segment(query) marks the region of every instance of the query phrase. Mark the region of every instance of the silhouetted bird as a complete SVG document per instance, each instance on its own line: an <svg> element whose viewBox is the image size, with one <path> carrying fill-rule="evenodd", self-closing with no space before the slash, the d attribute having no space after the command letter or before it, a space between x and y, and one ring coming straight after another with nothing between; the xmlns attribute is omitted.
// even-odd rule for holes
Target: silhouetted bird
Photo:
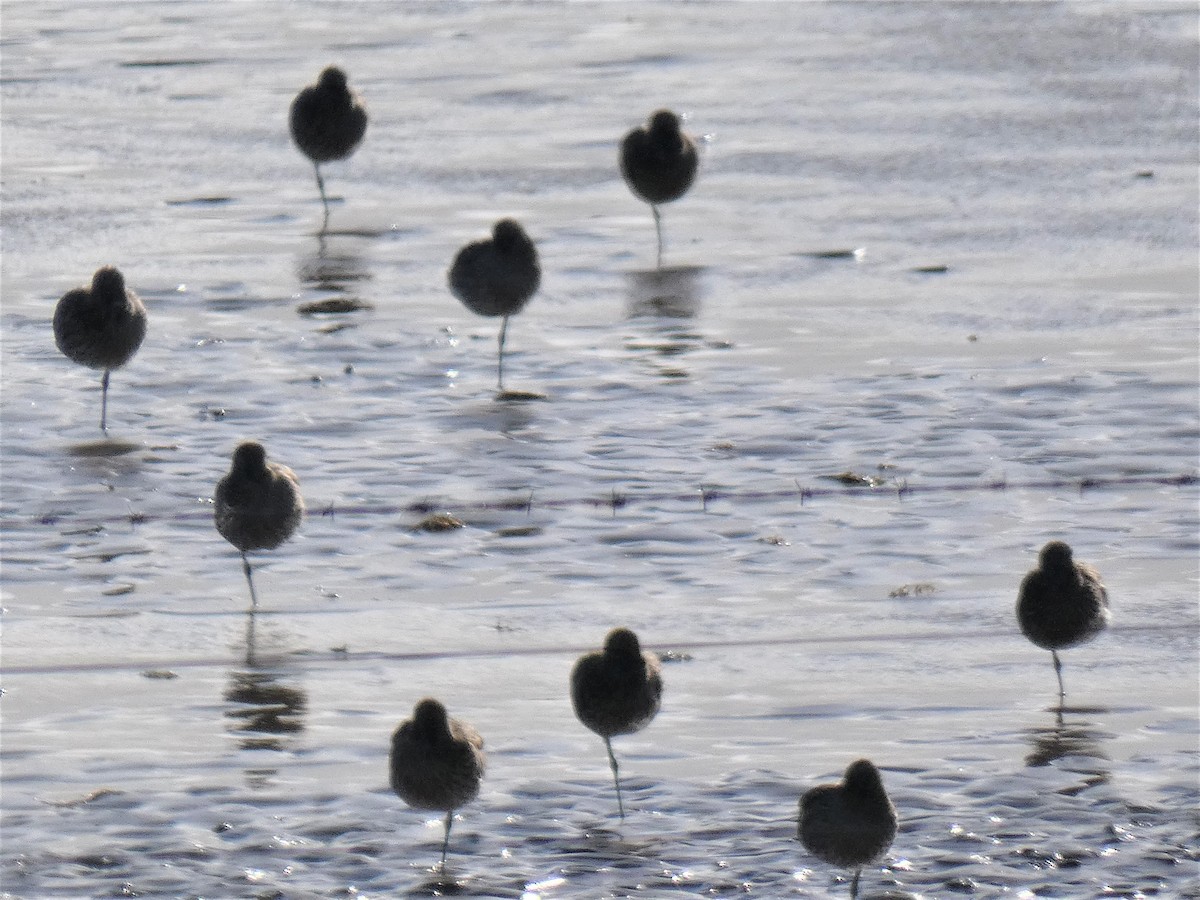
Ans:
<svg viewBox="0 0 1200 900"><path fill-rule="evenodd" d="M327 223L329 212L320 163L345 159L352 154L364 136L368 119L366 110L360 99L348 87L346 74L339 67L331 66L322 71L316 84L304 88L291 103L289 121L291 133L296 145L313 163Z"/></svg>
<svg viewBox="0 0 1200 900"><path fill-rule="evenodd" d="M1037 646L1051 651L1059 686L1060 705L1065 697L1058 650L1091 640L1108 626L1110 615L1107 593L1096 571L1090 565L1073 561L1071 548L1062 541L1051 541L1040 550L1039 567L1029 572L1021 582L1016 608L1017 617L1022 633Z"/></svg>
<svg viewBox="0 0 1200 900"><path fill-rule="evenodd" d="M636 732L647 726L659 711L663 687L660 662L655 654L641 650L637 636L627 628L615 628L607 635L603 650L586 654L577 660L571 675L571 696L576 715L585 726L603 738L609 759L617 794L620 818L625 816L619 781L618 766L611 745L611 737Z"/></svg>
<svg viewBox="0 0 1200 900"><path fill-rule="evenodd" d="M298 526L304 514L304 505L296 475L286 466L266 462L266 450L258 442L243 442L235 450L230 471L218 483L214 498L214 521L218 532L241 553L252 601L252 609L256 609L258 603L252 579L250 563L246 555L248 551L275 548L290 538Z"/></svg>
<svg viewBox="0 0 1200 900"><path fill-rule="evenodd" d="M441 862L444 867L454 811L477 797L486 762L482 738L472 726L460 720L448 717L445 707L436 699L424 698L416 704L412 718L399 725L393 734L390 755L390 781L392 789L411 807L421 810L437 810L446 812Z"/></svg>
<svg viewBox="0 0 1200 900"><path fill-rule="evenodd" d="M503 219L495 223L491 238L466 245L458 253L448 273L448 280L452 293L469 309L479 315L491 317L503 316L499 334L498 389L503 392L503 361L506 332L510 316L520 312L539 287L541 274L536 247L519 223L511 219Z"/></svg>
<svg viewBox="0 0 1200 900"><path fill-rule="evenodd" d="M103 371L101 429L107 431L106 414L108 389L111 370L121 367L133 356L143 341L147 326L146 310L142 302L134 292L126 288L122 274L115 267L105 266L95 272L90 287L79 287L68 292L58 301L53 318L53 326L57 348L74 362Z"/></svg>
<svg viewBox="0 0 1200 900"><path fill-rule="evenodd" d="M680 130L680 118L670 110L659 110L652 115L648 126L641 126L630 131L621 143L620 164L623 177L635 195L651 205L655 223L658 249L657 258L660 268L662 259L662 237L659 205L681 198L693 183L698 164L698 154L693 140Z"/></svg>
<svg viewBox="0 0 1200 900"><path fill-rule="evenodd" d="M851 897L856 898L862 868L881 859L891 845L897 829L896 810L887 796L878 769L869 760L861 759L851 764L840 782L815 786L799 799L798 836L808 851L830 864L855 870L851 885Z"/></svg>

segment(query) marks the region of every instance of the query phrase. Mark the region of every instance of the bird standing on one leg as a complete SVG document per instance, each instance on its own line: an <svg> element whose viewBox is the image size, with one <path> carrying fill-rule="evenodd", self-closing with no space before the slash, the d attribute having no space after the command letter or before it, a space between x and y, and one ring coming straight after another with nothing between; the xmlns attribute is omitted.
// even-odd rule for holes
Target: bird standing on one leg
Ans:
<svg viewBox="0 0 1200 900"><path fill-rule="evenodd" d="M68 292L58 301L53 318L53 327L56 344L60 351L74 362L93 368L102 369L102 407L100 427L106 432L107 394L111 370L122 366L134 355L144 339L147 326L146 310L140 298L126 287L122 274L115 267L105 266L95 271L90 287L79 287Z"/></svg>
<svg viewBox="0 0 1200 900"><path fill-rule="evenodd" d="M584 725L604 739L616 790L620 817L624 819L625 813L621 794L617 762L611 746L611 737L634 733L645 727L659 711L663 687L660 662L655 654L642 651L636 634L625 628L615 628L607 635L603 650L586 654L577 660L571 675L571 697L576 715Z"/></svg>
<svg viewBox="0 0 1200 900"><path fill-rule="evenodd" d="M536 247L520 224L512 219L503 219L495 223L491 238L466 245L457 254L448 273L448 280L452 293L471 311L483 316L503 316L498 341L498 390L503 392L503 365L505 340L509 317L520 312L539 287L541 272Z"/></svg>
<svg viewBox="0 0 1200 900"><path fill-rule="evenodd" d="M214 498L214 522L219 533L241 552L244 572L249 586L252 602L252 610L257 609L258 603L252 579L250 563L246 555L248 551L275 548L290 538L302 519L305 510L297 478L291 469L279 464L266 462L266 450L258 442L243 442L235 450L230 471L218 483Z"/></svg>
<svg viewBox="0 0 1200 900"><path fill-rule="evenodd" d="M477 797L486 764L482 738L472 726L458 719L448 717L445 707L436 699L424 698L416 704L412 719L402 722L393 733L389 760L391 787L408 805L416 809L446 811L441 863L444 869L454 811Z"/></svg>
<svg viewBox="0 0 1200 900"><path fill-rule="evenodd" d="M1058 650L1091 640L1107 627L1111 617L1106 589L1101 582L1099 574L1090 565L1073 561L1071 548L1062 541L1050 541L1040 551L1038 567L1027 574L1021 583L1016 608L1017 617L1022 633L1035 645L1051 651L1059 686L1060 707L1065 699L1065 693Z"/></svg>
<svg viewBox="0 0 1200 900"><path fill-rule="evenodd" d="M324 162L345 159L353 153L364 136L368 119L366 110L360 99L349 89L346 73L335 65L322 70L316 84L304 88L295 98L290 107L289 124L292 137L298 148L312 161L324 209L323 231L328 222L329 210L320 164Z"/></svg>
<svg viewBox="0 0 1200 900"><path fill-rule="evenodd" d="M630 131L621 142L620 165L623 177L635 195L651 205L656 227L657 243L657 266L662 267L662 235L659 205L676 200L684 195L693 182L698 165L698 156L695 144L691 137L681 131L679 116L668 110L659 110L652 115L648 126L641 126Z"/></svg>
<svg viewBox="0 0 1200 900"><path fill-rule="evenodd" d="M806 848L825 862L855 870L851 885L851 897L856 898L862 868L879 860L890 847L897 829L896 811L885 791L878 769L869 760L861 759L849 765L841 782L815 786L799 799L798 836Z"/></svg>

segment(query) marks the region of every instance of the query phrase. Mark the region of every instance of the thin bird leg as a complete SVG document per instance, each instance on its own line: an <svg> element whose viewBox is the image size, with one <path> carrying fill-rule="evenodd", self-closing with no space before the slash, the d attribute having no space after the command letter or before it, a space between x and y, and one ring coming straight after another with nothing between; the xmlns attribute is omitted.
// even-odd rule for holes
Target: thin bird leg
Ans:
<svg viewBox="0 0 1200 900"><path fill-rule="evenodd" d="M244 572L248 583L252 601L252 610L257 610L258 602L252 579L251 566L244 550L242 556Z"/></svg>
<svg viewBox="0 0 1200 900"><path fill-rule="evenodd" d="M651 204L653 214L656 228L657 244L657 262L656 267L661 269L663 245L661 225L661 217L657 205Z"/></svg>
<svg viewBox="0 0 1200 900"><path fill-rule="evenodd" d="M1062 669L1061 662L1056 651L1052 649L1052 655L1059 686L1060 707L1065 700L1065 691L1062 676Z"/></svg>
<svg viewBox="0 0 1200 900"><path fill-rule="evenodd" d="M618 766L617 761L611 747L610 739L606 736L604 740L609 759L617 794L619 813L621 819L625 819L625 813L623 805L618 773Z"/></svg>
<svg viewBox="0 0 1200 900"><path fill-rule="evenodd" d="M505 315L503 318L498 340L499 347L498 358L498 391L503 392L503 369L504 347L509 320L509 316Z"/></svg>
<svg viewBox="0 0 1200 900"><path fill-rule="evenodd" d="M327 224L329 213L329 208L323 179L319 169L319 163L314 162L314 170L318 186L324 209L325 221ZM323 225L322 231L325 231Z"/></svg>
<svg viewBox="0 0 1200 900"><path fill-rule="evenodd" d="M856 869L851 884L851 900L856 900L858 893L859 880L861 873L861 867L860 869Z"/></svg>
<svg viewBox="0 0 1200 900"><path fill-rule="evenodd" d="M107 393L109 385L110 374L110 370L106 368L102 377L102 413L100 426L103 432L107 433L106 417L107 397Z"/></svg>
<svg viewBox="0 0 1200 900"><path fill-rule="evenodd" d="M441 865L443 869L445 868L448 844L453 818L454 811L452 809L447 811L445 822L445 830L441 856Z"/></svg>

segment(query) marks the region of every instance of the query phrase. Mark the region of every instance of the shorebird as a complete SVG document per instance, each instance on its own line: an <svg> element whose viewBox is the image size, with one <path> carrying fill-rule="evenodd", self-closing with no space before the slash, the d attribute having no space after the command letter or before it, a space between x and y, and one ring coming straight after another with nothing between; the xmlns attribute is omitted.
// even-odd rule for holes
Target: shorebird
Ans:
<svg viewBox="0 0 1200 900"><path fill-rule="evenodd" d="M401 723L393 733L389 760L391 788L413 809L446 811L445 831L440 862L444 868L454 811L477 796L486 763L482 737L470 724L448 716L444 705L433 698L424 698L415 705L412 718Z"/></svg>
<svg viewBox="0 0 1200 900"><path fill-rule="evenodd" d="M847 768L842 781L817 786L804 793L799 802L798 836L808 851L830 864L855 869L851 885L851 898L856 898L862 868L881 859L892 843L897 829L896 811L885 790L878 770L869 760L861 759L854 762Z"/></svg>
<svg viewBox="0 0 1200 900"><path fill-rule="evenodd" d="M267 462L265 449L258 442L242 442L235 450L230 471L218 483L214 498L214 521L218 532L241 553L244 571L250 590L253 610L258 606L247 551L275 548L290 538L298 526L304 514L304 505L297 478L291 469L279 464Z"/></svg>
<svg viewBox="0 0 1200 900"><path fill-rule="evenodd" d="M359 97L348 88L346 72L335 66L329 66L322 71L316 83L301 90L291 104L289 119L291 135L296 145L313 164L325 214L325 223L328 224L329 208L320 167L320 163L344 159L352 154L364 136L368 119L366 110Z"/></svg>
<svg viewBox="0 0 1200 900"><path fill-rule="evenodd" d="M458 252L448 273L448 282L452 292L471 312L488 317L503 316L499 333L498 390L503 392L503 362L505 338L510 316L520 312L539 287L541 274L536 247L520 224L514 220L505 218L495 223L491 238L466 245Z"/></svg>
<svg viewBox="0 0 1200 900"><path fill-rule="evenodd" d="M1066 699L1058 650L1091 640L1108 626L1110 615L1107 593L1096 570L1086 564L1073 561L1071 548L1062 541L1050 541L1040 551L1038 568L1030 571L1021 582L1016 608L1017 617L1022 632L1034 645L1051 651L1059 686L1060 705Z"/></svg>
<svg viewBox="0 0 1200 900"><path fill-rule="evenodd" d="M662 267L662 237L659 205L679 199L687 192L693 182L698 164L698 157L695 144L691 137L681 131L679 116L668 110L659 110L652 115L647 126L640 126L628 132L622 141L620 151L620 165L623 177L634 194L651 205L657 233L657 264Z"/></svg>
<svg viewBox="0 0 1200 900"><path fill-rule="evenodd" d="M619 782L618 765L611 746L611 737L637 732L650 723L660 709L662 690L661 665L656 655L641 650L637 636L628 628L615 628L607 634L603 650L589 653L579 658L571 674L571 696L576 715L585 726L603 738L615 783L620 817L624 820L625 815Z"/></svg>
<svg viewBox="0 0 1200 900"><path fill-rule="evenodd" d="M53 318L53 327L57 348L72 361L89 367L103 370L101 430L107 432L106 414L108 389L111 370L122 366L133 356L143 341L147 326L146 310L140 298L126 287L122 274L115 267L105 266L95 271L90 287L79 287L68 292L58 301Z"/></svg>

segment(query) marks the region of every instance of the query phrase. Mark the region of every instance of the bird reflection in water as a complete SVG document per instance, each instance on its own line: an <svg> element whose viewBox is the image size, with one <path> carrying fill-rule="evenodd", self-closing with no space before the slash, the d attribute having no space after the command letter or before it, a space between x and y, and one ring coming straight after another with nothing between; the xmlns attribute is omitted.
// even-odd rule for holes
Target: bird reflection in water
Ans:
<svg viewBox="0 0 1200 900"><path fill-rule="evenodd" d="M126 457L130 459L129 472L138 467L141 461L134 457L128 457L135 451L142 449L143 444L117 439L106 438L99 441L90 441L73 445L67 447L67 453L74 458L82 460L98 460L100 465L108 465L114 462L119 458Z"/></svg>
<svg viewBox="0 0 1200 900"><path fill-rule="evenodd" d="M1087 721L1069 721L1064 716L1064 712L1105 712L1099 709L1064 710L1061 706L1055 712L1054 725L1034 727L1026 730L1025 735L1031 749L1024 759L1027 767L1043 767L1066 758L1072 758L1071 771L1079 773L1085 779L1076 790L1066 789L1062 793L1073 793L1110 780L1111 776L1108 765L1098 761L1108 761L1108 756L1101 748L1104 741L1113 738L1112 734L1099 730L1094 723Z"/></svg>
<svg viewBox="0 0 1200 900"><path fill-rule="evenodd" d="M436 874L414 886L406 892L405 896L416 897L470 896L477 897L490 895L470 876L460 876L456 878L449 875L442 869Z"/></svg>
<svg viewBox="0 0 1200 900"><path fill-rule="evenodd" d="M304 730L304 719L307 709L307 694L303 689L282 683L286 672L278 665L266 665L259 657L256 645L256 612L247 613L246 653L243 668L233 670L223 698L231 705L225 710L228 732L238 738L240 749L282 751L292 749L293 738Z"/></svg>
<svg viewBox="0 0 1200 900"><path fill-rule="evenodd" d="M699 314L701 304L703 267L687 266L670 268L629 271L626 277L627 304L626 317L639 332L626 335L625 349L637 351L649 350L659 357L676 357L705 345L705 339L689 322ZM668 365L657 364L661 376L669 378L687 378L687 371L673 365Z"/></svg>
<svg viewBox="0 0 1200 900"><path fill-rule="evenodd" d="M146 461L146 456L140 452L146 449L144 444L106 437L101 440L66 446L65 451L73 468L85 473L89 479L101 482L106 482L138 476ZM134 512L131 507L130 516L133 521ZM68 508L73 508L67 503Z"/></svg>
<svg viewBox="0 0 1200 900"><path fill-rule="evenodd" d="M299 262L297 274L299 281L311 291L332 295L319 300L304 302L297 309L303 315L352 312L372 308L371 304L358 296L358 285L372 278L361 256L342 248L332 250L329 246L328 237L323 233L318 236L317 254L302 257Z"/></svg>
<svg viewBox="0 0 1200 900"><path fill-rule="evenodd" d="M482 442L486 443L492 435L519 436L529 431L539 420L535 404L522 401L519 397L510 402L503 396L488 397L487 402L464 403L456 412L456 427L462 429L463 433L480 432ZM481 447L480 452L488 452Z"/></svg>

